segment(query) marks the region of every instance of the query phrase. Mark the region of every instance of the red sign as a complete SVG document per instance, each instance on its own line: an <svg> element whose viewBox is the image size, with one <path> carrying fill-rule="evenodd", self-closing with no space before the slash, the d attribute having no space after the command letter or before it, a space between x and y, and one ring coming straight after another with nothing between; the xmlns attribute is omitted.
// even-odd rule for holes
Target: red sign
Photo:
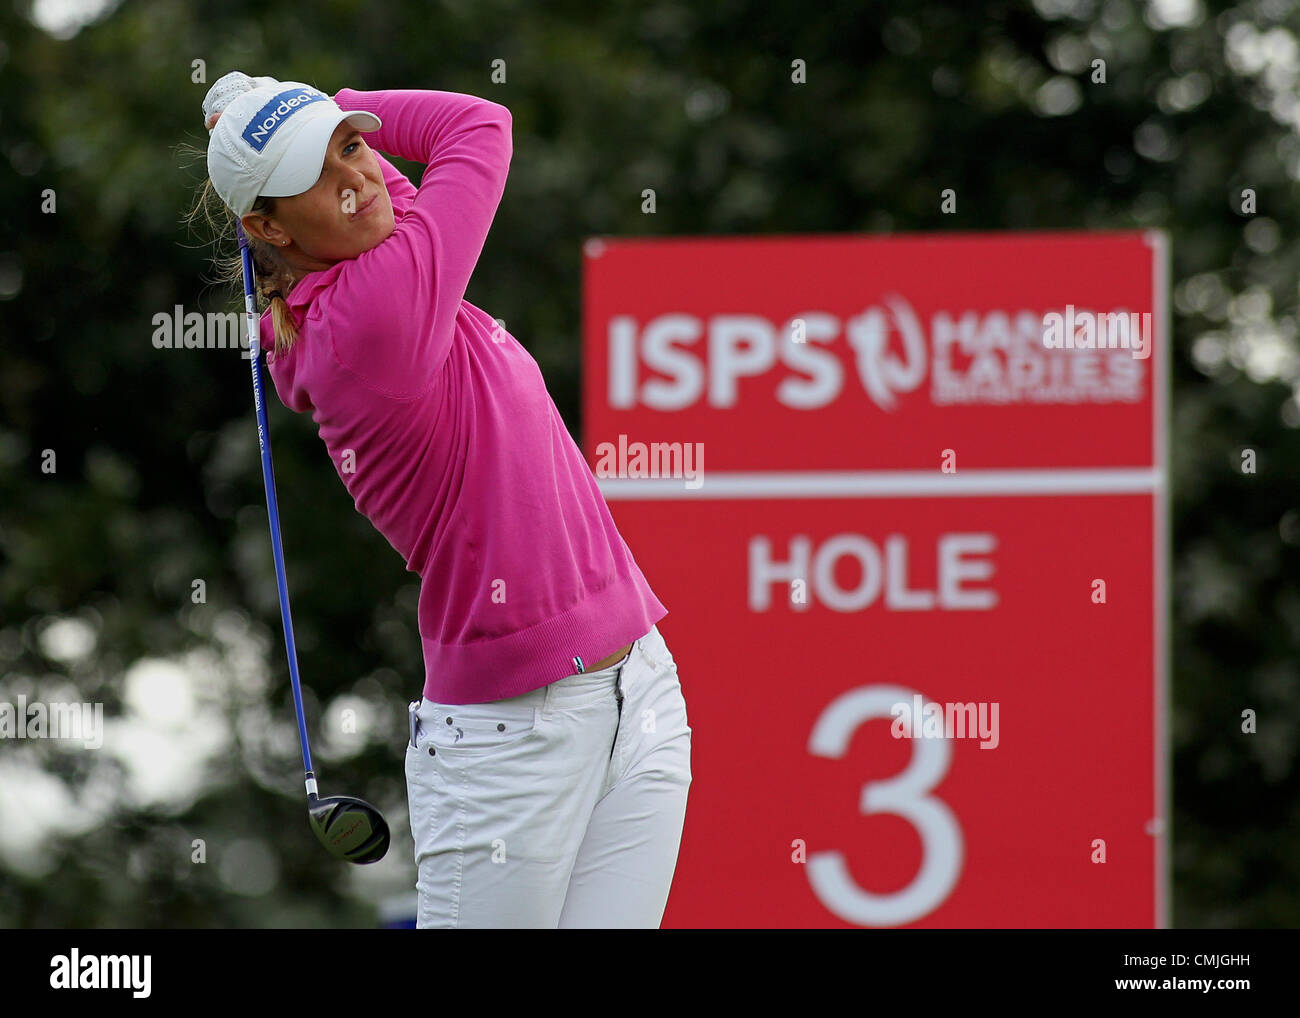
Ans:
<svg viewBox="0 0 1300 1018"><path fill-rule="evenodd" d="M584 255L585 449L623 535L669 613L660 627L677 662L693 730L694 781L666 926L859 927L1145 927L1167 925L1164 592L1165 247L1160 233L1031 234L589 241Z"/></svg>

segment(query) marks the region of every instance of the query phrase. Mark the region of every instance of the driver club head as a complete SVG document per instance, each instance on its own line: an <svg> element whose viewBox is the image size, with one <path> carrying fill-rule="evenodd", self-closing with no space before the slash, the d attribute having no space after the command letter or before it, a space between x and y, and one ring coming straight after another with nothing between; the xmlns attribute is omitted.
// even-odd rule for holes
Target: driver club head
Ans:
<svg viewBox="0 0 1300 1018"><path fill-rule="evenodd" d="M316 835L327 851L337 859L358 864L373 863L383 858L390 844L390 830L380 811L362 800L346 796L332 796L321 798L309 794L308 799L310 823Z"/></svg>

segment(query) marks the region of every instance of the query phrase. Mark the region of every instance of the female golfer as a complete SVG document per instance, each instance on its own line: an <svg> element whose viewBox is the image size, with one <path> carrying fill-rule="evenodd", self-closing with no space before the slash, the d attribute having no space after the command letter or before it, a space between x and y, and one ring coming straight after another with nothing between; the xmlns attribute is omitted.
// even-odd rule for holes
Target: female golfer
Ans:
<svg viewBox="0 0 1300 1018"><path fill-rule="evenodd" d="M421 578L418 616L425 670L423 698L412 704L405 773L418 876L418 927L658 927L674 874L689 787L691 734L674 660L655 624L667 613L636 565L529 352L489 315L463 299L503 191L512 153L511 114L496 102L443 90L339 91L333 98L307 84L231 73L213 86L204 104L209 178L196 209L218 196L250 237L261 293L270 302L261 322L270 372L280 399L295 412L309 412L353 501ZM425 165L418 189L378 150Z"/></svg>

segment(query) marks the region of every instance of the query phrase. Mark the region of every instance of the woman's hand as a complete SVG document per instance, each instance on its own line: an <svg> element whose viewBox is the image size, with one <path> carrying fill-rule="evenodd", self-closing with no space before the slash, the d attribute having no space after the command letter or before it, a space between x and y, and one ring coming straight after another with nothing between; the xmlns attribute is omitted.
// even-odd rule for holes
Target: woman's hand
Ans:
<svg viewBox="0 0 1300 1018"><path fill-rule="evenodd" d="M205 129L210 133L227 105L240 95L254 88L279 84L278 80L268 76L251 77L240 71L232 71L221 77L209 90L203 102L204 122Z"/></svg>

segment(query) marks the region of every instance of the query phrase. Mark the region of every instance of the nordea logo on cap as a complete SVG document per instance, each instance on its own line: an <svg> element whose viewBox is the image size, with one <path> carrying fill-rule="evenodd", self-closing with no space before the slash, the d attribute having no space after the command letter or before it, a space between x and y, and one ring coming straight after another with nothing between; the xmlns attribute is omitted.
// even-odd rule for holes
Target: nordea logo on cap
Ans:
<svg viewBox="0 0 1300 1018"><path fill-rule="evenodd" d="M328 100L327 96L317 90L308 88L288 89L275 96L253 116L242 134L243 139L256 151L260 153L276 131L292 113L310 103Z"/></svg>

